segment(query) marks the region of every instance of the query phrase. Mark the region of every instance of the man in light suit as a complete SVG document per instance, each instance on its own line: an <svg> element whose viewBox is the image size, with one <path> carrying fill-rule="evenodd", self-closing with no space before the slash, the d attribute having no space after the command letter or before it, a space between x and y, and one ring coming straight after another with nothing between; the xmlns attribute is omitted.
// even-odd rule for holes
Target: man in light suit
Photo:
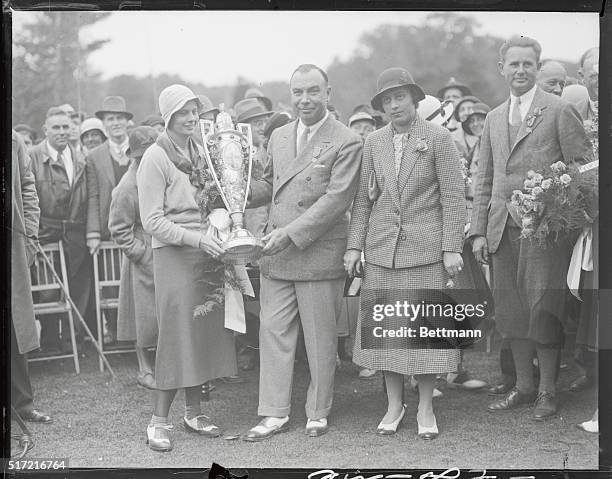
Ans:
<svg viewBox="0 0 612 479"><path fill-rule="evenodd" d="M261 180L252 182L249 207L257 207L271 201L268 223L264 231L264 257L260 260L261 284L259 415L265 418L242 438L248 441L260 441L286 429L289 420L294 358L299 329L298 314L302 325L311 375L306 404L307 418L306 433L310 436L320 436L328 431L327 417L331 411L337 345L336 318L340 309L344 282L343 256L347 240L348 213L357 185L362 153L362 140L345 126L330 116L326 109L330 91L326 72L314 65L300 65L293 74L290 82L292 102L299 119L273 131L268 147L268 160Z"/></svg>
<svg viewBox="0 0 612 479"><path fill-rule="evenodd" d="M124 98L119 96L110 96L103 100L102 108L94 114L102 121L108 138L103 144L93 149L86 158L87 168L87 183L88 197L87 220L87 244L90 254L94 255L98 251L101 241L110 241L110 233L108 227L108 223L112 191L127 171L129 164L129 158L126 153L129 146L129 142L127 129L129 120L133 117L132 113L128 112ZM116 310L110 310L105 313L107 319L108 335L105 339L105 343L113 343L116 338Z"/></svg>
<svg viewBox="0 0 612 479"><path fill-rule="evenodd" d="M492 259L492 278L497 326L503 337L510 340L517 375L516 386L501 399L487 406L491 412L513 409L523 404L535 402L533 419L540 420L555 415L558 409L555 387L559 351L563 341L563 333L565 280L571 251L570 240L565 236L545 248L520 237L522 220L511 202L512 191L522 189L529 170L539 171L557 161L567 163L581 161L589 155L591 147L576 109L556 96L545 92L535 84L540 62L541 47L537 41L527 37L512 37L501 46L499 68L510 89L510 98L487 115L481 142L470 233L475 257L482 262ZM532 373L532 356L535 348L541 370L538 391Z"/></svg>

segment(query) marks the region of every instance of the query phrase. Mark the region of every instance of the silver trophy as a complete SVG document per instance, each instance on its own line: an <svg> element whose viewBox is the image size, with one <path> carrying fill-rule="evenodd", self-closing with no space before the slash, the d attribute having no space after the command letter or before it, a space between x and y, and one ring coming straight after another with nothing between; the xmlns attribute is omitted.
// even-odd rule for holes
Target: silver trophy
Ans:
<svg viewBox="0 0 612 479"><path fill-rule="evenodd" d="M233 222L229 238L222 244L225 251L223 262L230 264L246 264L262 257L263 242L252 235L244 226L244 216L250 184L253 157L252 134L250 125L239 123L234 126L230 116L227 112L220 112L215 122L208 120L200 120L200 127L202 135L206 161L225 205Z"/></svg>

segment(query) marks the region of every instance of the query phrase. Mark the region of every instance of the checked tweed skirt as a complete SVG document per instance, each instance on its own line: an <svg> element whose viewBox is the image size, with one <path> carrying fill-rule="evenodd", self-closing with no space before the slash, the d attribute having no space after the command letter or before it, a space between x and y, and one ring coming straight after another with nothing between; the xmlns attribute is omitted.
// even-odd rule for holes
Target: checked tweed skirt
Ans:
<svg viewBox="0 0 612 479"><path fill-rule="evenodd" d="M415 347L410 349L405 348L397 349L362 349L361 333L362 319L360 314L358 321L353 356L353 362L362 367L375 370L390 371L401 374L411 375L418 374L438 374L456 371L460 360L460 349L432 349ZM364 308L364 304L381 290L400 290L404 292L403 297L410 301L410 289L444 289L448 278L442 262L415 267L398 269L391 269L365 262L361 296L362 312ZM423 339L423 346L427 345Z"/></svg>

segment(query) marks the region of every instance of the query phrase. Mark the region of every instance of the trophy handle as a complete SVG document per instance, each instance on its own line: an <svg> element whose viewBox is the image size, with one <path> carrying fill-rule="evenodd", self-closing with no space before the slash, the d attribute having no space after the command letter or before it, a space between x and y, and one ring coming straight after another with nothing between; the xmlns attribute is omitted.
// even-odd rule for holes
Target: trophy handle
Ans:
<svg viewBox="0 0 612 479"><path fill-rule="evenodd" d="M249 195L251 178L252 170L253 157L253 153L252 132L250 124L238 123L237 128L242 134L246 136L249 146L249 153L248 174L247 179L246 192L243 206L242 210L245 211L247 203L247 199Z"/></svg>
<svg viewBox="0 0 612 479"><path fill-rule="evenodd" d="M202 119L199 120L201 133L202 135L203 143L207 143L208 137L213 135L215 131L214 121ZM208 133L206 133L206 130L208 130Z"/></svg>
<svg viewBox="0 0 612 479"><path fill-rule="evenodd" d="M207 122L210 122L210 120L206 120L200 119L199 122L203 137L203 145L204 155L208 166L214 179L216 185L218 189L220 195L228 211L228 212L232 210L226 198L218 178L208 150L207 143L207 136L209 135L204 135L205 130L204 128Z"/></svg>

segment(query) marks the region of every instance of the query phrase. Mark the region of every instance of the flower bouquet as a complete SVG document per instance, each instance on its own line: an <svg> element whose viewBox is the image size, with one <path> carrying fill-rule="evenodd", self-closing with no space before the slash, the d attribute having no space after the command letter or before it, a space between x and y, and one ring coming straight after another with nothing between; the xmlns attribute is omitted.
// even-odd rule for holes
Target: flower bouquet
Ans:
<svg viewBox="0 0 612 479"><path fill-rule="evenodd" d="M594 215L593 205L597 203L598 187L598 178L596 168L584 167L574 164L568 165L559 161L547 167L541 173L530 170L524 183L524 190L514 190L511 200L513 206L517 208L522 221L522 228L521 237L535 241L543 246L550 241L556 241L566 233L577 231L592 223Z"/></svg>

